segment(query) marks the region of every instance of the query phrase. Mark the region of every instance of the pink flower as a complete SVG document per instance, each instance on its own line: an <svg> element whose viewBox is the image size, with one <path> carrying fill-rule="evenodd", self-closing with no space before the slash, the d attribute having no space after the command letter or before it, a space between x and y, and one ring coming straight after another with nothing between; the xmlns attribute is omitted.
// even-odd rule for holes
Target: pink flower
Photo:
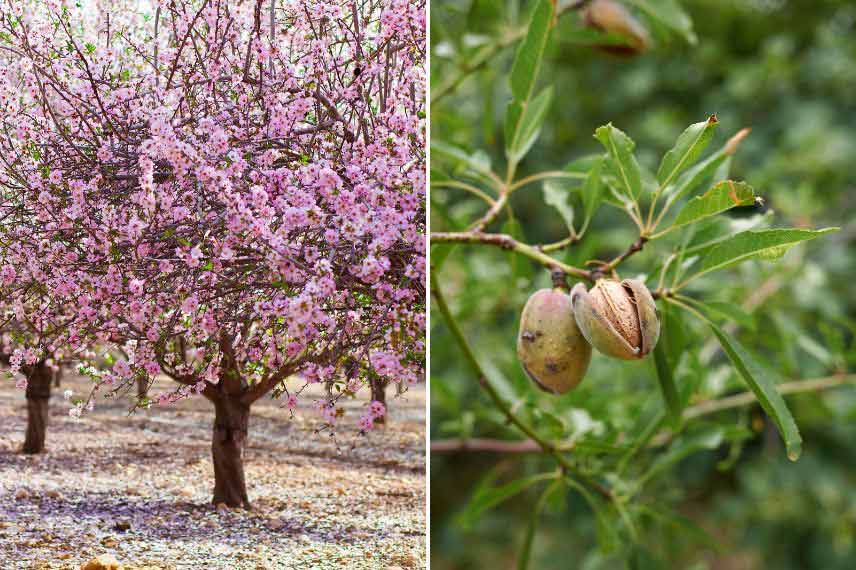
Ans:
<svg viewBox="0 0 856 570"><path fill-rule="evenodd" d="M121 377L127 377L131 375L131 369L127 361L119 360L115 362L113 368L114 372Z"/></svg>
<svg viewBox="0 0 856 570"><path fill-rule="evenodd" d="M144 281L137 279L132 279L129 283L129 291L134 295L143 295L143 289Z"/></svg>
<svg viewBox="0 0 856 570"><path fill-rule="evenodd" d="M7 264L0 268L0 279L2 279L2 283L7 286L12 284L14 282L17 275L16 270L12 266Z"/></svg>
<svg viewBox="0 0 856 570"><path fill-rule="evenodd" d="M376 419L382 417L386 414L386 408L384 404L379 401L370 401L368 413L373 419Z"/></svg>
<svg viewBox="0 0 856 570"><path fill-rule="evenodd" d="M199 306L199 301L195 295L191 295L184 300L181 306L181 310L186 313L195 313Z"/></svg>
<svg viewBox="0 0 856 570"><path fill-rule="evenodd" d="M364 415L358 420L357 424L359 431L365 432L371 430L374 426L374 418L370 415Z"/></svg>

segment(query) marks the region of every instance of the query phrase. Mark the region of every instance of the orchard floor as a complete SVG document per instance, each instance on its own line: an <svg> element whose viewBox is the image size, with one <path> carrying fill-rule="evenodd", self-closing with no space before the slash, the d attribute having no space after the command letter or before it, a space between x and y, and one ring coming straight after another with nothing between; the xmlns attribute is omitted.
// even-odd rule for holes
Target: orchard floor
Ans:
<svg viewBox="0 0 856 570"><path fill-rule="evenodd" d="M311 407L314 396L305 397L293 420L277 401L261 400L253 408L245 464L252 511L217 509L209 503L213 479L210 451L212 408L203 397L128 415L128 399L99 400L94 411L77 420L70 418L60 392L70 388L79 396L86 390L86 380L66 377L53 397L46 453L34 457L19 454L26 420L24 396L8 379L0 377L0 568L75 569L98 554L113 553L126 570L188 569L421 568L425 566L425 392L421 385L399 397L389 388L390 425L360 437L354 425L366 400L349 401L344 406L351 409L333 439L326 433L314 434L321 421ZM153 392L172 388L165 380Z"/></svg>

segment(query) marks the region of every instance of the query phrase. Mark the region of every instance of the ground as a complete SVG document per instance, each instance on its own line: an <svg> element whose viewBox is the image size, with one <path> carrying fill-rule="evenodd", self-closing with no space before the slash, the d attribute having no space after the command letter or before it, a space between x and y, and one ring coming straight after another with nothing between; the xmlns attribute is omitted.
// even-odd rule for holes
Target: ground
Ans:
<svg viewBox="0 0 856 570"><path fill-rule="evenodd" d="M46 453L34 457L19 454L26 421L24 394L3 374L0 378L0 568L75 569L98 554L112 553L126 569L184 569L423 568L425 564L425 393L421 385L396 398L394 388L389 389L391 416L389 426L360 437L354 425L366 400L347 402L350 412L334 436L313 431L322 424L311 406L314 397L307 397L292 420L279 401L262 400L253 407L246 464L252 511L218 509L209 504L214 474L210 459L211 405L201 397L128 415L129 399L100 400L93 411L78 420L68 417L69 404L60 394L68 388L81 395L87 387L86 379L66 377L52 399ZM154 392L171 388L166 380L155 387Z"/></svg>

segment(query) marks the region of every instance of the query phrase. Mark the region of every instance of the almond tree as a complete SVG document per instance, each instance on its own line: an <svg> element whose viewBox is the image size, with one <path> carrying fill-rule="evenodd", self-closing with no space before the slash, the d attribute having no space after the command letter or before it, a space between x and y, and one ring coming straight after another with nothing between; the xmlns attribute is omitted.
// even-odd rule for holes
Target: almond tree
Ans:
<svg viewBox="0 0 856 570"><path fill-rule="evenodd" d="M164 373L180 384L179 389L140 402L162 404L201 394L213 403L214 502L249 507L242 460L251 405L264 395L284 396L292 409L305 385L333 378L339 383L338 394L318 407L330 425L341 413L337 398L352 395L374 376L395 382L415 382L424 364L424 94L424 8L423 3L318 1L233 3L222 1L179 0L157 3L152 14L106 15L88 35L77 11L52 2L24 8L9 0L0 14L1 46L16 57L0 75L0 190L0 284L5 311L22 313L40 329L53 331L16 350L81 352L93 346L119 345L127 355L107 369L89 368L94 390L119 390ZM380 407L370 405L359 423L362 430L370 429ZM63 327L49 327L59 313L74 315ZM71 411L80 414L92 403L92 396Z"/></svg>

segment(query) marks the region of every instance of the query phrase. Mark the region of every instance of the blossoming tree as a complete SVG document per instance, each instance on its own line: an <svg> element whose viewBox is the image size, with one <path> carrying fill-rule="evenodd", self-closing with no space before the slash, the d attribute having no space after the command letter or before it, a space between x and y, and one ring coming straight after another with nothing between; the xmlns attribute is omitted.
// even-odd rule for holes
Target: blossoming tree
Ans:
<svg viewBox="0 0 856 570"><path fill-rule="evenodd" d="M214 503L249 506L242 459L251 404L266 395L283 396L292 409L306 384L335 379L337 395L318 405L328 423L342 413L336 402L377 378L394 382L414 382L423 368L425 258L424 243L425 155L424 151L425 37L424 4L404 1L264 1L176 0L155 3L150 14L103 14L89 34L79 11L55 1L24 8L20 2L9 2L0 15L0 43L13 62L0 73L0 296L5 312L31 321L43 334L14 350L38 356L61 347L75 355L96 347L118 346L127 355L104 367L88 369L95 391L116 391L165 373L181 386L140 403L165 403L200 394L213 403ZM358 421L366 431L384 409L373 404ZM48 326L60 314L73 315L61 328ZM78 414L91 404L92 396L71 411Z"/></svg>

